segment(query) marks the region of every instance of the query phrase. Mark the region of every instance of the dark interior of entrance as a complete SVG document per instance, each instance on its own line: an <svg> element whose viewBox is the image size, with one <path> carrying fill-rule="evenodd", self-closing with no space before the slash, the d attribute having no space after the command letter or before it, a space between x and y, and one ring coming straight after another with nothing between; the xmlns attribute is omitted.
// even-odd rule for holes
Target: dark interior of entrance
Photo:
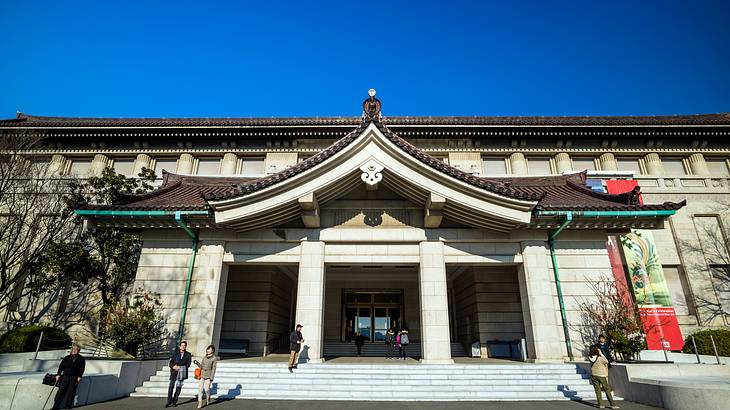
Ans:
<svg viewBox="0 0 730 410"><path fill-rule="evenodd" d="M356 336L360 335L370 342L384 342L387 330L391 327L399 328L404 321L403 289L364 290L350 289L343 289L342 299L343 303L342 312L343 320L341 334L341 341L348 342L354 340Z"/></svg>

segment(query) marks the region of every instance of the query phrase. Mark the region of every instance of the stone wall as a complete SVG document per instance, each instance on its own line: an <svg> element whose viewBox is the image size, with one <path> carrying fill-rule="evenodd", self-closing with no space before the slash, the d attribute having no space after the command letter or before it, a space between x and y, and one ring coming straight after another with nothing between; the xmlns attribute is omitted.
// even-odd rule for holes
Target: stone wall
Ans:
<svg viewBox="0 0 730 410"><path fill-rule="evenodd" d="M573 354L577 357L583 357L589 345L595 342L597 333L601 331L591 323L586 322L581 313L580 303L591 303L597 300L596 292L591 288L592 284L602 280L613 280L613 276L606 247L606 232L598 231L564 231L558 238L555 245L557 259L570 336L573 346ZM551 286L558 323L561 323L557 290L554 279L551 279ZM551 270L552 277L552 261L548 260ZM563 332L561 327L561 337Z"/></svg>
<svg viewBox="0 0 730 410"><path fill-rule="evenodd" d="M686 198L688 202L687 206L677 212L663 231L656 231L654 236L657 243L657 250L663 265L681 265L685 271L687 289L681 289L693 304L688 314L679 317L683 333L687 335L701 328L728 326L730 322L730 299L725 301L724 308L726 314L722 315L723 305L722 297L730 298L730 292L728 288L723 291L722 282L713 277L709 268L710 264L726 265L730 263L727 253L728 235L728 223L730 215L730 196L725 192L692 192L692 189L685 188L683 193L668 193L657 190L644 195L645 201L661 202ZM670 289L674 295L678 289Z"/></svg>

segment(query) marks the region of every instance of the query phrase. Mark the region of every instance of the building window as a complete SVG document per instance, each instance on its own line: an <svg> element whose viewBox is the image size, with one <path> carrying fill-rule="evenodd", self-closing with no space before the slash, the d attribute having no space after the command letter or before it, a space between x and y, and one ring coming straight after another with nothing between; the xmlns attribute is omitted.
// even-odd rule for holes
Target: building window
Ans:
<svg viewBox="0 0 730 410"><path fill-rule="evenodd" d="M549 157L529 157L527 161L528 165L529 174L534 175L551 175L552 173Z"/></svg>
<svg viewBox="0 0 730 410"><path fill-rule="evenodd" d="M671 176L678 176L685 175L686 173L683 159L676 157L662 157L661 159L664 170L666 175Z"/></svg>
<svg viewBox="0 0 730 410"><path fill-rule="evenodd" d="M582 171L586 170L591 171L595 170L595 163L594 158L590 157L575 157L572 159L573 163L573 169L577 171Z"/></svg>
<svg viewBox="0 0 730 410"><path fill-rule="evenodd" d="M133 175L134 167L134 163L135 163L134 159L114 159L114 169L116 173L129 177L137 177L137 175Z"/></svg>
<svg viewBox="0 0 730 410"><path fill-rule="evenodd" d="M483 171L485 176L496 176L507 175L506 161L504 157L483 157L482 161L483 163Z"/></svg>
<svg viewBox="0 0 730 410"><path fill-rule="evenodd" d="M162 170L172 173L176 172L177 159L169 158L160 158L156 160L155 167L155 172L158 179L162 178Z"/></svg>
<svg viewBox="0 0 730 410"><path fill-rule="evenodd" d="M663 266L663 271L667 285L675 310L678 315L691 315L695 314L694 304L692 300L688 282L684 270L679 266Z"/></svg>
<svg viewBox="0 0 730 410"><path fill-rule="evenodd" d="M216 158L201 158L198 160L198 164L197 175L218 175L220 171L220 159Z"/></svg>
<svg viewBox="0 0 730 410"><path fill-rule="evenodd" d="M720 158L706 158L705 160L708 169L711 176L726 176L730 175L727 160Z"/></svg>
<svg viewBox="0 0 730 410"><path fill-rule="evenodd" d="M638 158L618 157L616 160L618 166L618 170L623 171L634 171L635 175L641 175L641 170Z"/></svg>
<svg viewBox="0 0 730 410"><path fill-rule="evenodd" d="M698 246L691 250L700 252L706 261L710 268L711 278L711 285L717 296L717 303L710 299L706 305L706 307L713 310L712 314L720 316L723 314L730 316L730 249L728 249L728 242L718 215L697 215L693 217L698 239Z"/></svg>
<svg viewBox="0 0 730 410"><path fill-rule="evenodd" d="M245 176L260 176L264 175L265 171L265 157L243 157L242 160L241 170L241 174Z"/></svg>
<svg viewBox="0 0 730 410"><path fill-rule="evenodd" d="M75 176L84 176L88 175L91 165L92 161L83 159L74 159L72 161L70 170L69 174Z"/></svg>

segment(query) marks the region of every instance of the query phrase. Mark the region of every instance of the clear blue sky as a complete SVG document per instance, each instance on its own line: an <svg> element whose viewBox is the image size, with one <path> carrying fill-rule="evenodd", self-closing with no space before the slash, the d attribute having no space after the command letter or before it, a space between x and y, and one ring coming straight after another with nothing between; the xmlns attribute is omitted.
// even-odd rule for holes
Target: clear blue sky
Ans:
<svg viewBox="0 0 730 410"><path fill-rule="evenodd" d="M406 2L365 0L328 2L278 1L237 2L207 1L136 2L130 1L36 1L0 0L0 118L14 117L16 110L38 115L142 117L163 116L321 116L358 115L368 87L377 88L385 115L645 115L730 112L730 1L504 1L496 2L418 1Z"/></svg>

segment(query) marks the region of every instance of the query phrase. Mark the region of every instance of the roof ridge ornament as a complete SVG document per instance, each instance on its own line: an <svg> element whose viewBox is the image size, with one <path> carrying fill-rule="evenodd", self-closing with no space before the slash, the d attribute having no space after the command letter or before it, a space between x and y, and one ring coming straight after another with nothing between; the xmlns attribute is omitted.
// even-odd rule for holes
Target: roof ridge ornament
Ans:
<svg viewBox="0 0 730 410"><path fill-rule="evenodd" d="M376 89L370 88L368 92L369 97L364 100L363 105L363 119L368 120L375 120L379 121L381 118L381 101L375 97L376 93Z"/></svg>

